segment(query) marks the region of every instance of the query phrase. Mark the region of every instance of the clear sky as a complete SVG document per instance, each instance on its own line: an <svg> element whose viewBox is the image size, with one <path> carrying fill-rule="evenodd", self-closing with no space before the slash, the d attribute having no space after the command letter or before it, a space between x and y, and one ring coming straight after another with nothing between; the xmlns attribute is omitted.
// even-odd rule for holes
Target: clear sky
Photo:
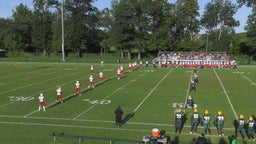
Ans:
<svg viewBox="0 0 256 144"><path fill-rule="evenodd" d="M30 9L33 10L32 0L0 0L0 17L3 18L10 18L12 15L12 10L15 10L15 8L19 3L23 3L25 5ZM240 26L236 28L235 28L237 32L244 32L244 26L246 25L247 17L251 12L251 9L244 6L240 9L239 9L235 16L235 19L240 21ZM104 8L112 6L111 5L111 0L98 0L93 4L100 10L104 9ZM211 1L212 0L198 0L198 1L200 8L200 14L202 15L203 11L204 13L204 8L207 3ZM176 0L167 0L171 3L177 2L176 1ZM230 0L234 3L237 1L235 0ZM60 1L62 0L58 0Z"/></svg>

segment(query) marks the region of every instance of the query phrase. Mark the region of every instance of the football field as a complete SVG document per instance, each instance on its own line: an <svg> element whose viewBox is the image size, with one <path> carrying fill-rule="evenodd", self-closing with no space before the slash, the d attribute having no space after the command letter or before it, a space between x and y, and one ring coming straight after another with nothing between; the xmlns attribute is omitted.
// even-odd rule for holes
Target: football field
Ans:
<svg viewBox="0 0 256 144"><path fill-rule="evenodd" d="M196 85L196 91L189 92L189 84L193 71L188 68L157 68L140 66L135 70L128 72L128 64L124 64L124 72L119 81L116 77L118 65L105 63L103 67L98 63L93 64L95 68L93 75L95 82L95 89L88 88L88 79L91 74L90 67L91 64L75 63L0 63L0 127L1 125L0 143L7 144L39 144L54 143L51 133L82 136L86 136L135 140L141 141L143 136L151 132L153 128L166 131L166 135L170 136L171 140L171 144L188 144L199 137L200 133L204 132L202 126L198 126L197 134L190 134L191 114L193 110L188 108L185 111L187 119L180 135L174 132L174 111L177 105L184 107L187 96L191 94L197 106L201 116L206 108L211 115L211 135L206 135L206 138L213 144L229 144L228 136L235 134L235 128L233 122L238 118L240 114L243 114L247 120L250 115L255 115L256 87L256 67L252 66L238 66L238 69L214 69L210 68L198 69L199 84ZM218 111L222 111L226 119L224 127L225 135L221 137L218 136L216 128L213 124L213 120ZM120 127L116 127L114 123L115 119L114 111L120 105L124 112L123 118L127 118L124 124ZM61 138L57 138L55 144L69 144L78 143L78 139ZM46 111L38 111L39 102L38 97L40 93L44 93L45 99ZM64 103L56 102L56 87L62 87ZM80 80L82 91L81 95L75 94L75 82ZM81 143L98 144L110 143L107 141L85 140ZM100 84L99 77L100 70L104 73L104 82ZM243 142L238 134L239 143L253 143L247 140Z"/></svg>

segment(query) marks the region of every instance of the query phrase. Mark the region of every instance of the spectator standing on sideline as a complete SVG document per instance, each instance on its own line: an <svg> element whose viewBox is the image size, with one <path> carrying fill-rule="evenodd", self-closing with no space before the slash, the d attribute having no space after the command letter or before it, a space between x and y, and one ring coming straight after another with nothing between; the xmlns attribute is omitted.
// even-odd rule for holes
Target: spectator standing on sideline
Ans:
<svg viewBox="0 0 256 144"><path fill-rule="evenodd" d="M62 94L62 90L61 87L59 87L56 89L57 97L57 101L59 99L62 104L63 102L62 98L63 98Z"/></svg>
<svg viewBox="0 0 256 144"><path fill-rule="evenodd" d="M122 119L123 109L122 111L121 106L118 106L114 113L115 113L115 125L119 127L121 126Z"/></svg>
<svg viewBox="0 0 256 144"><path fill-rule="evenodd" d="M41 93L38 98L39 98L39 111L41 110L41 106L45 112L46 111L45 106L43 93Z"/></svg>

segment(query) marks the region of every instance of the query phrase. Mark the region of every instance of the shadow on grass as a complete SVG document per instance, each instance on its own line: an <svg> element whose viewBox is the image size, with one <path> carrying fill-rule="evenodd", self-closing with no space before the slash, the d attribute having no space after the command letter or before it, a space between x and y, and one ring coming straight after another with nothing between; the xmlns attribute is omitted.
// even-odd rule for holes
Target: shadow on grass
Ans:
<svg viewBox="0 0 256 144"><path fill-rule="evenodd" d="M129 121L133 116L134 118L134 114L136 113L133 112L131 113L130 113L127 115L126 116L121 122L121 125L123 125Z"/></svg>

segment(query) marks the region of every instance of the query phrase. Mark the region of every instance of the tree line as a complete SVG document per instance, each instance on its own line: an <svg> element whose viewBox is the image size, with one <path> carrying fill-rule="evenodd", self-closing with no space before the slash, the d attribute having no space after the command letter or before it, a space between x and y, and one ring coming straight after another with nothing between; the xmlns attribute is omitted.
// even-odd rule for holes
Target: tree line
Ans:
<svg viewBox="0 0 256 144"><path fill-rule="evenodd" d="M200 17L199 10L199 5L197 0L178 0L174 3L169 3L168 0L112 0L111 7L100 10L93 6L94 0L63 0L64 2L56 0L33 0L33 11L23 4L19 4L14 10L11 18L0 18L0 47L8 52L9 56L21 55L25 52L31 52L48 56L52 54L60 53L62 50L61 46L64 40L64 46L65 54L71 53L75 53L76 58L81 58L84 53L107 53L114 50L120 52L120 57L131 59L131 54L134 53L138 54L138 59L141 59L142 54L153 53L160 51L196 51L200 52L223 51L236 55L245 54L251 56L256 56L256 15L255 0L237 0L236 4L228 0L213 0L205 5L203 14ZM253 8L250 15L249 15L244 33L236 33L234 28L239 26L239 20L233 18L237 11L243 5ZM204 30L203 34L199 34L200 30ZM62 33L64 30L64 39L62 39ZM61 28L63 23L64 29Z"/></svg>

